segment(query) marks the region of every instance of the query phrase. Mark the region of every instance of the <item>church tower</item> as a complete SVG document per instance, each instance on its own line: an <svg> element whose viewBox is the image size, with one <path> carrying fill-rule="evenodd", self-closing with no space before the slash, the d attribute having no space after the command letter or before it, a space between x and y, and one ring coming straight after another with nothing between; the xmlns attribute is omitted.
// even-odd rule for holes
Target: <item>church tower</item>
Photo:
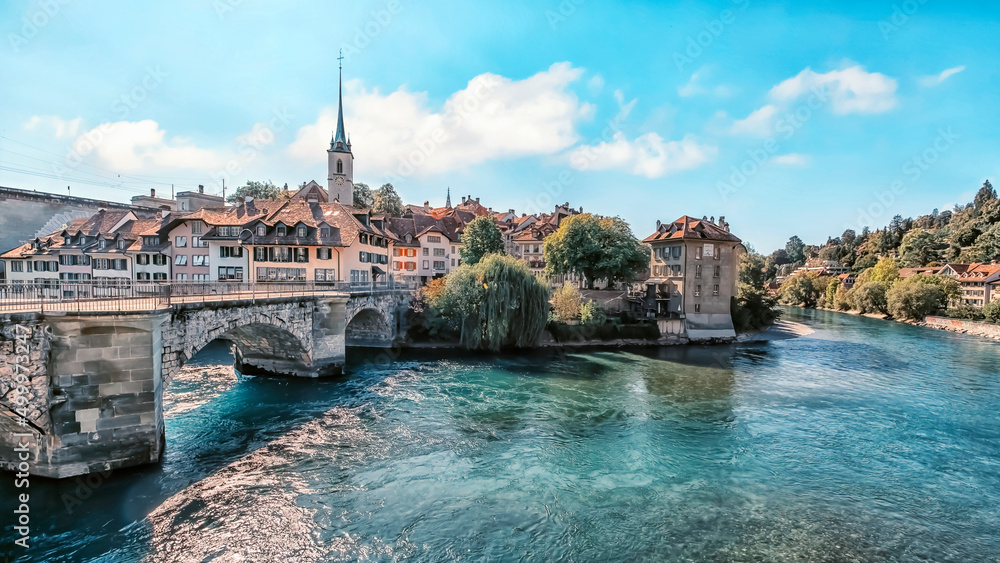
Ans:
<svg viewBox="0 0 1000 563"><path fill-rule="evenodd" d="M349 206L353 206L353 157L350 140L345 134L342 95L342 53L339 59L341 59L338 98L338 115L337 128L333 135L328 153L328 190L330 199L338 199L340 203Z"/></svg>

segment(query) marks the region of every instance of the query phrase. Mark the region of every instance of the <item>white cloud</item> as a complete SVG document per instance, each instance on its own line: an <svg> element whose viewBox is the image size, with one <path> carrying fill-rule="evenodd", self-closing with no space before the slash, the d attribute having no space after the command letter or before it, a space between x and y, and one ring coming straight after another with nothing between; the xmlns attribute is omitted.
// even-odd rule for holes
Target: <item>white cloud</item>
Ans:
<svg viewBox="0 0 1000 563"><path fill-rule="evenodd" d="M704 67L693 73L691 77L687 83L678 88L678 94L682 97L690 97L695 95L711 93L717 97L727 97L733 94L733 89L724 85L718 85L710 89L702 84L709 71Z"/></svg>
<svg viewBox="0 0 1000 563"><path fill-rule="evenodd" d="M596 73L588 82L588 87L590 91L593 95L599 94L603 89L605 85L605 81L602 75Z"/></svg>
<svg viewBox="0 0 1000 563"><path fill-rule="evenodd" d="M620 123L627 119L639 99L636 98L626 103L624 100L624 95L623 91L619 89L614 92L614 96L619 106L619 112L614 119L615 123Z"/></svg>
<svg viewBox="0 0 1000 563"><path fill-rule="evenodd" d="M805 166L810 162L811 158L807 155L796 153L790 153L773 157L772 161L777 164L792 166Z"/></svg>
<svg viewBox="0 0 1000 563"><path fill-rule="evenodd" d="M72 138L78 134L82 121L81 116L71 120L66 120L57 116L49 115L43 116L32 116L24 125L24 129L30 131L36 130L40 126L46 126L52 129L56 139Z"/></svg>
<svg viewBox="0 0 1000 563"><path fill-rule="evenodd" d="M166 141L166 134L154 120L143 120L135 122L123 121L103 124L80 135L73 144L75 151L82 156L94 155L109 167L122 172L133 171L153 167L205 170L221 166L222 160L212 151L195 147L185 140L178 138Z"/></svg>
<svg viewBox="0 0 1000 563"><path fill-rule="evenodd" d="M775 117L778 113L778 108L774 105L769 105L764 106L759 109L754 111L744 119L734 121L732 128L732 132L736 134L749 134L758 135L764 137L772 133L773 122Z"/></svg>
<svg viewBox="0 0 1000 563"><path fill-rule="evenodd" d="M690 135L685 136L682 140L665 142L658 134L652 132L642 135L630 142L623 132L617 132L611 142L601 142L596 145L587 145L574 148L568 154L570 165L574 168L582 170L597 170L620 169L635 175L640 175L650 178L658 178L669 174L696 167L709 161L717 152L716 147L700 144Z"/></svg>
<svg viewBox="0 0 1000 563"><path fill-rule="evenodd" d="M808 95L816 96L822 102L825 98L829 99L833 112L841 115L853 113L871 114L885 112L895 107L897 103L895 95L898 85L896 80L879 73L869 73L860 64L840 70L836 70L821 74L806 68L797 75L778 84L770 92L771 98L780 102L791 103L803 96Z"/></svg>
<svg viewBox="0 0 1000 563"><path fill-rule="evenodd" d="M921 77L918 81L921 86L926 87L934 87L939 85L952 76L965 70L966 66L962 65L944 70L940 73L941 74Z"/></svg>
<svg viewBox="0 0 1000 563"><path fill-rule="evenodd" d="M410 92L402 88L388 94L363 89L357 81L348 82L345 109L345 123L352 140L354 151L367 176L389 174L436 173L454 170L491 160L558 153L577 142L576 122L593 116L594 106L580 101L567 87L581 77L583 70L566 63L555 63L547 70L520 81L488 73L473 78L465 88L449 96L441 107L429 107L427 94ZM295 140L287 149L289 155L302 162L313 163L325 160L324 150L329 144L331 131L336 128L336 106L331 106L323 110L317 121L299 129Z"/></svg>

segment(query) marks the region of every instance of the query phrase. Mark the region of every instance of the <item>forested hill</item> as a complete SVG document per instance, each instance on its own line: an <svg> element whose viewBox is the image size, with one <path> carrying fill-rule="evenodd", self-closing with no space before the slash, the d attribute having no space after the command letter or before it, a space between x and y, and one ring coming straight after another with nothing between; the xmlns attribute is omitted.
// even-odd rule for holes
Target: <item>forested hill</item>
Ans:
<svg viewBox="0 0 1000 563"><path fill-rule="evenodd" d="M873 232L866 226L859 234L850 228L838 236L829 238L824 245L807 245L797 236L792 236L784 248L776 250L767 258L768 272L772 275L786 275L810 259L835 260L857 273L875 265L880 257L894 257L900 267L936 266L951 263L989 262L1000 259L1000 200L988 179L976 194L973 202L942 211L936 210L914 219L896 215L888 225Z"/></svg>

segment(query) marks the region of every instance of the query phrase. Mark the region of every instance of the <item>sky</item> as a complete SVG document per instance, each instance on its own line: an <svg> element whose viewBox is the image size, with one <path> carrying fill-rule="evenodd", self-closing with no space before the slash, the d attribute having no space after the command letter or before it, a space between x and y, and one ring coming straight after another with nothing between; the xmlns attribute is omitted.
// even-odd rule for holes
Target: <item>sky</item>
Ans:
<svg viewBox="0 0 1000 563"><path fill-rule="evenodd" d="M160 195L204 186L212 194L258 179L294 187L313 178L325 186L326 153L336 121L339 55L342 51L345 124L353 144L355 179L375 187L390 181L407 202L442 206L449 187L455 204L466 194L497 210L548 212L558 203L628 220L639 239L680 216L725 216L735 234L762 253L781 247L792 234L817 245L849 228L882 227L895 215L914 216L970 201L985 179L999 179L997 120L1000 106L1000 9L992 2L963 3L934 0L774 2L739 0L708 2L545 0L495 2L242 0L181 0L157 3L5 0L0 6L0 185L121 201L155 188Z"/></svg>

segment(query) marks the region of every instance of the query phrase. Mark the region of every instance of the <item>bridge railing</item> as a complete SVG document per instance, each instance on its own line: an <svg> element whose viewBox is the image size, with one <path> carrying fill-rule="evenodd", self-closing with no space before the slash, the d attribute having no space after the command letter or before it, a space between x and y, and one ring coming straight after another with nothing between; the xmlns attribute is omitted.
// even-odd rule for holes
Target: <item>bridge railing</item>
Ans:
<svg viewBox="0 0 1000 563"><path fill-rule="evenodd" d="M414 289L408 285L389 282L262 282L253 283L233 281L213 282L185 281L140 281L124 279L120 280L98 280L76 281L60 280L0 282L0 313L32 311L44 312L139 311L162 309L178 303L199 303L245 299L249 300L329 294L391 293L405 292Z"/></svg>

